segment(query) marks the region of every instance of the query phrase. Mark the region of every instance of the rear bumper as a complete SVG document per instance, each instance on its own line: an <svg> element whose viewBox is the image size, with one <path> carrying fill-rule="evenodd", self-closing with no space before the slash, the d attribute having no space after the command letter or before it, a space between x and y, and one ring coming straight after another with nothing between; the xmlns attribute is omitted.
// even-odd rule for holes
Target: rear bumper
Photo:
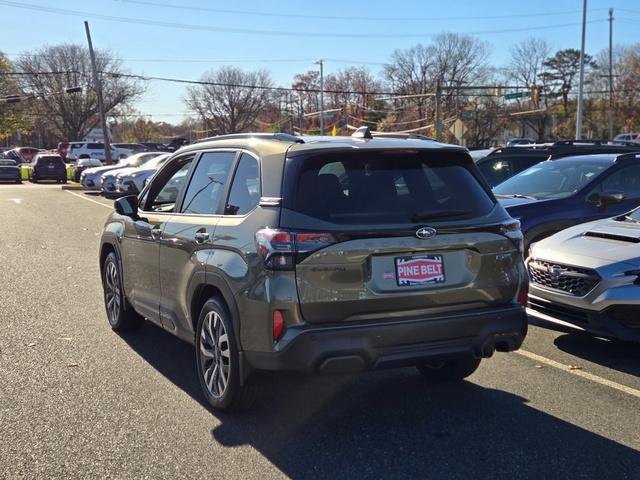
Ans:
<svg viewBox="0 0 640 480"><path fill-rule="evenodd" d="M518 305L470 311L424 318L350 325L344 325L289 327L274 352L260 352L244 351L243 356L251 367L260 370L300 371L308 373L321 372L334 373L417 365L436 358L475 357L489 357L496 351L513 351L521 346L527 331L527 320L524 308Z"/></svg>
<svg viewBox="0 0 640 480"><path fill-rule="evenodd" d="M8 174L4 173L0 173L0 181L13 181L20 180L21 176L19 172L15 173Z"/></svg>
<svg viewBox="0 0 640 480"><path fill-rule="evenodd" d="M66 179L67 177L66 171L57 171L37 170L32 171L32 178L40 180L59 180Z"/></svg>

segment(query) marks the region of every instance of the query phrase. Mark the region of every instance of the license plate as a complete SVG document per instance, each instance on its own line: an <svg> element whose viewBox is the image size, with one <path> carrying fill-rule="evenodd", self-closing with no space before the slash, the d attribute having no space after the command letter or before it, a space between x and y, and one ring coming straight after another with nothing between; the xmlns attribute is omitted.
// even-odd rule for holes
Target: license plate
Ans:
<svg viewBox="0 0 640 480"><path fill-rule="evenodd" d="M441 255L418 255L420 256L398 257L395 258L396 276L398 286L431 285L445 282L445 276L443 259Z"/></svg>
<svg viewBox="0 0 640 480"><path fill-rule="evenodd" d="M53 165L48 165L48 169L53 169L56 167Z"/></svg>

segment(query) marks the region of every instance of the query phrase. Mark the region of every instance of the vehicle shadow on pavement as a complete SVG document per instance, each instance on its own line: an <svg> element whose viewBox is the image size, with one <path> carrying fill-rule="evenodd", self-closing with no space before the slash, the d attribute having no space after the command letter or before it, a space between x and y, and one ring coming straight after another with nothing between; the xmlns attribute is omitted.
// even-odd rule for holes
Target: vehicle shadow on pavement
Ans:
<svg viewBox="0 0 640 480"><path fill-rule="evenodd" d="M602 339L591 336L587 334L577 333L571 333L557 337L553 343L561 350L574 356L621 372L640 377L640 345L636 343Z"/></svg>
<svg viewBox="0 0 640 480"><path fill-rule="evenodd" d="M259 403L253 410L233 414L211 413L220 423L211 430L212 440L228 447L250 445L290 478L477 478L634 478L640 470L640 452L564 421L527 405L527 399L499 390L482 387L471 382L445 385L430 385L412 368L346 376L310 376L271 374L263 377L264 389ZM169 380L199 403L205 405L196 376L193 348L147 321L141 332L120 335L140 355Z"/></svg>

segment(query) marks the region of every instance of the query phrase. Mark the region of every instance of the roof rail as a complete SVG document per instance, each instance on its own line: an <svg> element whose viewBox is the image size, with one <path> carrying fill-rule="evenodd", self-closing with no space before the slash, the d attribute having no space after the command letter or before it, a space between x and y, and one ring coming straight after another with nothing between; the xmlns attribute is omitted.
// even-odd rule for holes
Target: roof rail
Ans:
<svg viewBox="0 0 640 480"><path fill-rule="evenodd" d="M300 137L285 133L281 133L241 133L220 135L201 139L192 143L199 143L222 140L241 139L254 138L265 139L269 139L287 142L301 143L305 143L303 139Z"/></svg>
<svg viewBox="0 0 640 480"><path fill-rule="evenodd" d="M373 137L386 138L412 139L424 140L431 141L437 141L436 139L428 136L414 133L390 132L375 132L377 133L372 133Z"/></svg>
<svg viewBox="0 0 640 480"><path fill-rule="evenodd" d="M639 152L627 153L621 154L616 157L615 162L622 161L636 160L640 160L640 148L639 146L638 151Z"/></svg>
<svg viewBox="0 0 640 480"><path fill-rule="evenodd" d="M553 146L563 146L584 145L601 145L607 142L600 140L586 140L568 139L560 140L553 143Z"/></svg>
<svg viewBox="0 0 640 480"><path fill-rule="evenodd" d="M368 126L362 126L357 129L351 136L353 138L367 139L371 139L374 137L373 136Z"/></svg>

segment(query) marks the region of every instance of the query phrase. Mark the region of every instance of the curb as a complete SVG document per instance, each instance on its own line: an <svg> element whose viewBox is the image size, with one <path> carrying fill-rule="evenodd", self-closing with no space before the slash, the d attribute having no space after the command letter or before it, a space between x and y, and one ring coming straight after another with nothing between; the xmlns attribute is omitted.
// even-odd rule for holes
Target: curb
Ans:
<svg viewBox="0 0 640 480"><path fill-rule="evenodd" d="M82 186L80 185L62 185L61 188L63 190L82 190Z"/></svg>

